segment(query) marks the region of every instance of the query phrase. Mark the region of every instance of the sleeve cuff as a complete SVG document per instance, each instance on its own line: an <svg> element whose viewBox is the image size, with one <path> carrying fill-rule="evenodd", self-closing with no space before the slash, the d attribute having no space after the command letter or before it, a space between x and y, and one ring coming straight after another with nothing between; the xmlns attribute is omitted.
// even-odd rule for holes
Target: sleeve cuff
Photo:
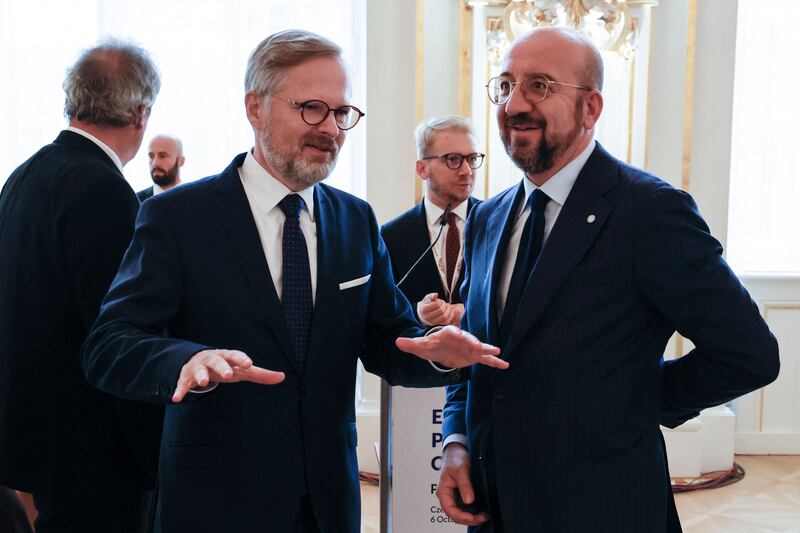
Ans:
<svg viewBox="0 0 800 533"><path fill-rule="evenodd" d="M443 451L450 443L458 443L462 445L466 448L469 449L466 435L458 433L454 433L447 436L443 442L442 449Z"/></svg>
<svg viewBox="0 0 800 533"><path fill-rule="evenodd" d="M446 367L434 362L429 360L429 364L437 371L441 373L448 373L459 369ZM433 327L426 332L425 337L440 330L444 328L444 326L439 325Z"/></svg>
<svg viewBox="0 0 800 533"><path fill-rule="evenodd" d="M203 387L196 387L189 390L188 393L193 394L204 394L212 391L218 387L219 383L217 382L210 382L207 386Z"/></svg>

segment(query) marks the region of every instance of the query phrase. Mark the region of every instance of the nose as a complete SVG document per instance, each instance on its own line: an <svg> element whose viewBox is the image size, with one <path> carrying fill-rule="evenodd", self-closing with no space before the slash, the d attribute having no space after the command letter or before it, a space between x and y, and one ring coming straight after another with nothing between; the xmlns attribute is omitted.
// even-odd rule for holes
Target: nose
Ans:
<svg viewBox="0 0 800 533"><path fill-rule="evenodd" d="M319 132L332 138L336 138L339 134L340 130L335 120L335 110L330 110L324 120L319 124L316 127Z"/></svg>
<svg viewBox="0 0 800 533"><path fill-rule="evenodd" d="M458 175L463 177L464 176L470 175L473 171L473 170L469 165L466 158L465 157L462 161L461 165L458 167L457 172Z"/></svg>
<svg viewBox="0 0 800 533"><path fill-rule="evenodd" d="M506 114L512 116L522 113L530 112L533 108L533 104L526 98L520 85L515 85L506 103L502 107Z"/></svg>

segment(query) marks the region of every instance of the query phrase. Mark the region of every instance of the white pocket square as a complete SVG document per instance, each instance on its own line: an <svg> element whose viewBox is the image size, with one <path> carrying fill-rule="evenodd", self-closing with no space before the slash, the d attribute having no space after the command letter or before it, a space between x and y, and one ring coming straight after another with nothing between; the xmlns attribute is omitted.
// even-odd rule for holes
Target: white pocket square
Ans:
<svg viewBox="0 0 800 533"><path fill-rule="evenodd" d="M351 288L365 284L370 278L372 274L366 274L368 275L358 278L345 282L339 284L339 290L343 290Z"/></svg>

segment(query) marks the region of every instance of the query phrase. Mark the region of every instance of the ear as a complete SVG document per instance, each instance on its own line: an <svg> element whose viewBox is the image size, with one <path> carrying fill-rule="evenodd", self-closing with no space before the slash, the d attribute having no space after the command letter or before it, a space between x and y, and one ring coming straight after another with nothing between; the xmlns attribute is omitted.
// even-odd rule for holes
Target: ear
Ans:
<svg viewBox="0 0 800 533"><path fill-rule="evenodd" d="M427 180L429 176L428 165L426 161L422 160L416 160L416 172L418 177L423 180Z"/></svg>
<svg viewBox="0 0 800 533"><path fill-rule="evenodd" d="M254 128L261 122L263 113L265 112L265 98L259 96L256 92L251 90L246 92L245 97L245 104L247 117L249 121Z"/></svg>
<svg viewBox="0 0 800 533"><path fill-rule="evenodd" d="M180 156L178 160L178 166L181 167L184 165L185 161L185 156Z"/></svg>
<svg viewBox="0 0 800 533"><path fill-rule="evenodd" d="M135 129L143 129L146 127L150 112L147 107L143 103L138 107L136 115L136 119L133 125Z"/></svg>
<svg viewBox="0 0 800 533"><path fill-rule="evenodd" d="M603 97L599 90L594 89L584 98L584 127L590 129L594 127L601 115L603 107Z"/></svg>

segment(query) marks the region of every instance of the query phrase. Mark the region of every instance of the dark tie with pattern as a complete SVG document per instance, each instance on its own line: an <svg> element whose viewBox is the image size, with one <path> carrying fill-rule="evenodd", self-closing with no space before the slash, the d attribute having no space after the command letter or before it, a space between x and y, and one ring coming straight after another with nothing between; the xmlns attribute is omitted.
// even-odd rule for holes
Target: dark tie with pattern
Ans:
<svg viewBox="0 0 800 533"><path fill-rule="evenodd" d="M460 252L460 239L456 222L456 215L452 212L450 212L447 219L448 228L446 238L445 254L446 262L446 268L447 292L451 290L453 283L453 279Z"/></svg>
<svg viewBox="0 0 800 533"><path fill-rule="evenodd" d="M523 228L515 263L500 324L499 337L499 345L503 346L507 341L516 318L522 296L529 276L541 249L543 240L545 222L544 209L550 198L539 189L535 189L529 197L527 204L531 209Z"/></svg>
<svg viewBox="0 0 800 533"><path fill-rule="evenodd" d="M282 251L283 262L282 271L282 296L281 301L296 361L301 369L306 356L313 306L311 279L307 246L299 224L299 216L304 204L302 198L296 194L289 194L278 204L286 217L283 230Z"/></svg>

